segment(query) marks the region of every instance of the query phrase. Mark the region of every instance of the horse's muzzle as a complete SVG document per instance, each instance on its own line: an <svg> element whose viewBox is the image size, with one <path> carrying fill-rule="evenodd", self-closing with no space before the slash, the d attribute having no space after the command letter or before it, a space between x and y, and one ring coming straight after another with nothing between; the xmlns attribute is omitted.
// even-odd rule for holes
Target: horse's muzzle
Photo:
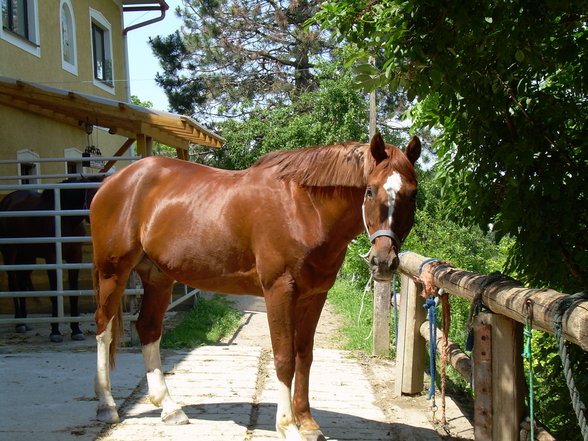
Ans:
<svg viewBox="0 0 588 441"><path fill-rule="evenodd" d="M387 253L384 255L374 251L372 247L369 258L369 264L374 280L381 282L387 282L391 281L399 265L399 258L395 252Z"/></svg>

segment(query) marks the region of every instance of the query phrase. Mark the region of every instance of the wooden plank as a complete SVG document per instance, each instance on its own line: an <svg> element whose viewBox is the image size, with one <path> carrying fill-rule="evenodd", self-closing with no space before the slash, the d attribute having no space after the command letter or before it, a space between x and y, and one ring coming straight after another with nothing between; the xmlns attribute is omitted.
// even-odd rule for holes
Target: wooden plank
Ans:
<svg viewBox="0 0 588 441"><path fill-rule="evenodd" d="M411 278L403 275L401 282L399 313L398 340L396 360L396 374L395 391L396 395L421 393L423 391L425 358L425 341L420 334L420 327L426 317L426 311L423 307L424 300L421 296L422 289L420 285L416 285Z"/></svg>
<svg viewBox="0 0 588 441"><path fill-rule="evenodd" d="M474 371L474 389L475 393L474 404L474 415L475 427L474 432L476 441L493 441L493 425L492 421L493 417L492 395L493 391L492 366L492 327L490 321L490 314L486 313L481 313L474 319L474 345L473 349Z"/></svg>
<svg viewBox="0 0 588 441"><path fill-rule="evenodd" d="M519 441L520 424L523 419L525 404L525 388L523 363L521 355L523 351L523 334L522 325L513 320L498 314L491 314L490 319L492 330L492 370L494 374L492 384L493 406L493 433L494 439L505 441Z"/></svg>
<svg viewBox="0 0 588 441"><path fill-rule="evenodd" d="M391 300L390 282L375 282L374 287L373 312L373 341L372 352L376 355L383 355L388 356L390 349L390 298Z"/></svg>
<svg viewBox="0 0 588 441"><path fill-rule="evenodd" d="M123 144L117 151L113 156L122 156L135 141L135 139L133 138L128 138ZM104 173L111 169L112 167L116 162L115 160L109 160L103 167L100 171L100 173Z"/></svg>
<svg viewBox="0 0 588 441"><path fill-rule="evenodd" d="M558 303L569 295L546 289L529 289L521 286L515 282L506 280L490 284L484 291L483 303L494 312L508 317L520 323L524 323L524 307L527 300L532 299L533 328L553 333L553 320ZM448 265L440 264L432 272L435 284L447 292L472 301L488 280L488 276L473 273ZM563 335L565 339L580 346L583 350L588 351L588 300L576 303L564 313L562 322L563 326ZM419 272L420 265L426 258L416 253L406 253L401 256L399 269L402 273L417 276Z"/></svg>

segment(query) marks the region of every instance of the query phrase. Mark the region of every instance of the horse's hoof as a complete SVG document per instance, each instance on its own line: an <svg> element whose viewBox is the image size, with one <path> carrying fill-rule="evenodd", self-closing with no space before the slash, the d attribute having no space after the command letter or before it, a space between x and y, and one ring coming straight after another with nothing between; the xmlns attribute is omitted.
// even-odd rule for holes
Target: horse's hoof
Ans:
<svg viewBox="0 0 588 441"><path fill-rule="evenodd" d="M31 329L25 324L17 324L15 327L15 332L18 333L24 333Z"/></svg>
<svg viewBox="0 0 588 441"><path fill-rule="evenodd" d="M58 343L63 342L63 338L61 334L51 334L50 337L50 341L54 343Z"/></svg>
<svg viewBox="0 0 588 441"><path fill-rule="evenodd" d="M71 335L71 339L75 341L82 341L86 339L83 333L81 332L77 333L72 333Z"/></svg>
<svg viewBox="0 0 588 441"><path fill-rule="evenodd" d="M112 424L120 422L119 416L117 411L115 407L103 407L97 409L96 418L99 421L106 423Z"/></svg>
<svg viewBox="0 0 588 441"><path fill-rule="evenodd" d="M321 430L315 429L317 430L301 430L300 433L301 436L304 441L326 441L326 439Z"/></svg>
<svg viewBox="0 0 588 441"><path fill-rule="evenodd" d="M164 423L170 425L180 425L189 424L189 420L188 418L181 408L168 413L162 414L161 418Z"/></svg>

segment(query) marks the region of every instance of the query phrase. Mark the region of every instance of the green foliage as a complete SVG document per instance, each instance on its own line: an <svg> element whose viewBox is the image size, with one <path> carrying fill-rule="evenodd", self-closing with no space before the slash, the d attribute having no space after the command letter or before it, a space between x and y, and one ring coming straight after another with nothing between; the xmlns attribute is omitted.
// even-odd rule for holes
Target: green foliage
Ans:
<svg viewBox="0 0 588 441"><path fill-rule="evenodd" d="M586 83L588 25L582 1L471 1L466 4L452 2L381 0L373 1L335 0L324 2L317 21L359 47L355 57L363 64L367 54L374 53L385 59L378 71L361 72L359 81L373 87L384 85L392 90L404 88L409 100L418 100L410 115L418 127L435 127L441 131L436 145L441 160L447 200L465 224L473 222L486 231L491 223L498 238L509 235L515 240L509 252L508 268L533 286L547 286L572 293L586 286L588 277L588 170Z"/></svg>
<svg viewBox="0 0 588 441"><path fill-rule="evenodd" d="M317 66L318 77L320 82L320 89L303 93L293 102L277 108L255 107L247 117L240 120L230 119L220 122L217 129L226 140L224 147L199 158L201 162L227 169L242 169L249 166L262 155L274 150L302 148L317 145L326 145L350 141L367 141L367 128L368 104L364 94L352 87L352 78L348 70L334 62ZM387 142L398 143L400 140L397 134L382 126L382 134Z"/></svg>
<svg viewBox="0 0 588 441"><path fill-rule="evenodd" d="M556 340L554 336L545 332L534 331L532 342L533 363L535 374L535 406L536 412L543 423L547 424L550 431L557 439L575 441L580 441L581 437L571 402L570 393L567 386L561 361L557 349ZM585 370L588 365L588 353L581 350L578 346L569 344L568 350L571 356L571 366L575 381L580 393L580 397L585 404L588 399L588 375Z"/></svg>
<svg viewBox="0 0 588 441"><path fill-rule="evenodd" d="M187 348L192 348L204 345L217 343L220 339L230 332L236 329L240 319L241 313L231 307L231 302L222 296L216 295L209 299L201 298L195 308L188 313L182 322L169 332L165 333L162 338L161 345L164 348L178 349Z"/></svg>

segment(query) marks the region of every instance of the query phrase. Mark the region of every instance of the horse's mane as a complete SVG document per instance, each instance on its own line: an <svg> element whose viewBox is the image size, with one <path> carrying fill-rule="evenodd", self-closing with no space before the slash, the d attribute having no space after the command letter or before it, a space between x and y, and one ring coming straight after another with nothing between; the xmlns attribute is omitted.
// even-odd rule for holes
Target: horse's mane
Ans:
<svg viewBox="0 0 588 441"><path fill-rule="evenodd" d="M356 142L349 142L339 145L312 147L298 150L270 152L259 159L250 169L257 169L261 168L271 170L275 175L277 179L290 180L309 187L328 187L332 186L357 187L365 187L367 183L367 178L376 165L370 151L370 145ZM394 146L387 145L389 154L393 157L388 166L403 173L414 173L413 167L401 150Z"/></svg>
<svg viewBox="0 0 588 441"><path fill-rule="evenodd" d="M268 153L258 160L251 168L256 169L262 168L272 171L278 179L294 181L302 185L314 187L341 186L361 187L366 185L366 178L375 165L369 153L369 145L356 142L351 142L343 144L308 148L288 151L276 151Z"/></svg>

